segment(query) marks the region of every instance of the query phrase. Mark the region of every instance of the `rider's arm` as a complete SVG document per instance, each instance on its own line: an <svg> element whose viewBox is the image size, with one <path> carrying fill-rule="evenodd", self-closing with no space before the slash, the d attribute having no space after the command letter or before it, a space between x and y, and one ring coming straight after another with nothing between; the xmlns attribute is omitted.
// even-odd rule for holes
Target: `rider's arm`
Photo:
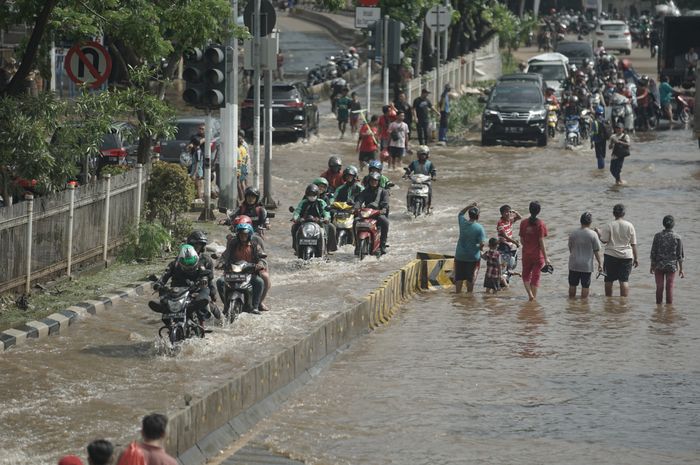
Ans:
<svg viewBox="0 0 700 465"><path fill-rule="evenodd" d="M172 261L172 262L168 264L164 273L160 278L158 281L161 285L165 285L171 277L173 273L173 270L176 264L176 261Z"/></svg>
<svg viewBox="0 0 700 465"><path fill-rule="evenodd" d="M301 215L303 207L306 201L306 199L302 199L298 204L293 214L293 217L294 221L298 221Z"/></svg>
<svg viewBox="0 0 700 465"><path fill-rule="evenodd" d="M323 219L329 221L330 221L330 212L326 207L328 206L324 200L319 200L319 201L321 205L321 209L323 213Z"/></svg>

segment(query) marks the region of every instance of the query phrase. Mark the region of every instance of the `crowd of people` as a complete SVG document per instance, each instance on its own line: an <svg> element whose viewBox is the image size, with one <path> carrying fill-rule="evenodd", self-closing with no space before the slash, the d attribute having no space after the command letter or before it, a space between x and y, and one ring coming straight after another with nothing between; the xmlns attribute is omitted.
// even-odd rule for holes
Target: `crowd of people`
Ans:
<svg viewBox="0 0 700 465"><path fill-rule="evenodd" d="M459 234L454 261L454 277L456 293L461 293L465 280L467 284L467 292L473 292L476 277L482 261L486 264L484 287L488 292L496 292L508 286L512 276L520 275L529 300L536 300L542 274L555 272L548 254L546 243L548 232L546 224L539 217L541 206L537 200L529 203L529 217L524 219L508 205L503 205L500 210L501 216L496 227L497 236L487 240L484 228L479 222L480 211L476 201L468 205L458 213ZM592 212L583 212L580 217L580 227L568 235L568 270L569 298L576 298L578 286L581 286L581 299L588 299L593 272L597 270L596 279L603 276L605 296L612 296L615 282L619 282L619 295L626 298L629 293L629 280L632 270L639 266L637 235L633 224L625 219L625 206L617 203L613 208L613 220L597 228L592 228ZM654 275L656 284L656 304L663 304L664 298L667 304L672 304L675 275L684 278L683 265L684 255L682 239L673 229L676 223L670 214L662 219L664 229L654 236L650 254L650 273ZM515 272L518 248L522 245L522 273ZM518 220L518 238L514 238L513 229Z"/></svg>
<svg viewBox="0 0 700 465"><path fill-rule="evenodd" d="M178 462L165 451L164 444L168 421L165 415L155 413L143 416L141 430L142 441L132 442L118 454L115 453L115 446L107 439L97 439L89 443L86 449L88 465L177 465ZM58 465L84 465L83 461L78 455L70 454L59 459Z"/></svg>

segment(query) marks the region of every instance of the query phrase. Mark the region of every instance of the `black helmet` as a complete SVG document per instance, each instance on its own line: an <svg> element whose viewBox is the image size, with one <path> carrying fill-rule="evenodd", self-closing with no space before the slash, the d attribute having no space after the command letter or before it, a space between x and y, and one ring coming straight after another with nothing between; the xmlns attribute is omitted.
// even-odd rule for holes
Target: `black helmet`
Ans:
<svg viewBox="0 0 700 465"><path fill-rule="evenodd" d="M318 196L320 192L319 187L315 184L309 184L306 188L305 192L305 196Z"/></svg>
<svg viewBox="0 0 700 465"><path fill-rule="evenodd" d="M260 197L260 193L259 189L253 186L249 186L251 187L247 187L244 193L244 197L247 197L248 195L252 195L256 197L256 202Z"/></svg>
<svg viewBox="0 0 700 465"><path fill-rule="evenodd" d="M194 230L187 238L187 244L194 246L198 244L206 245L208 242L208 238L205 232L200 230Z"/></svg>
<svg viewBox="0 0 700 465"><path fill-rule="evenodd" d="M380 181L381 177L380 173L376 172L372 172L368 174L370 180L373 180Z"/></svg>
<svg viewBox="0 0 700 465"><path fill-rule="evenodd" d="M328 167L331 168L338 168L342 167L342 160L337 156L331 156L328 161Z"/></svg>
<svg viewBox="0 0 700 465"><path fill-rule="evenodd" d="M345 169L343 172L343 177L347 176L345 175L350 175L354 177L357 177L358 173L356 168L355 167L351 165L346 168Z"/></svg>

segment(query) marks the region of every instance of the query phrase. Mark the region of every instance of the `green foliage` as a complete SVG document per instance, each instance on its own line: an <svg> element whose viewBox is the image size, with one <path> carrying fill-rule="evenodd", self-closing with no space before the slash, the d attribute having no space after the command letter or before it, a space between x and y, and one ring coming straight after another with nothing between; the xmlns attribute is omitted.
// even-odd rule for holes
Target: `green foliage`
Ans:
<svg viewBox="0 0 700 465"><path fill-rule="evenodd" d="M465 94L450 102L450 112L448 122L448 130L451 132L458 132L466 130L471 122L473 122L480 117L483 111L484 105L478 101L478 96L476 95Z"/></svg>
<svg viewBox="0 0 700 465"><path fill-rule="evenodd" d="M502 70L501 71L503 75L510 74L518 72L518 67L515 59L513 55L510 51L501 51Z"/></svg>
<svg viewBox="0 0 700 465"><path fill-rule="evenodd" d="M126 165L107 165L102 168L100 173L100 177L104 177L106 174L110 174L112 176L120 175L130 171L130 167Z"/></svg>
<svg viewBox="0 0 700 465"><path fill-rule="evenodd" d="M179 237L186 225L183 222L183 214L188 211L195 197L195 190L194 183L185 169L179 165L162 162L154 162L147 188L146 208L148 212L147 216L150 221L158 219L165 228L172 231L175 237Z"/></svg>
<svg viewBox="0 0 700 465"><path fill-rule="evenodd" d="M161 258L165 250L171 246L172 239L167 229L157 222L144 222L140 223L138 228L133 227L128 236L126 244L122 248L119 257L123 262L131 262L135 260L150 260L156 258Z"/></svg>
<svg viewBox="0 0 700 465"><path fill-rule="evenodd" d="M485 8L482 12L482 18L489 22L493 28L497 31L499 36L500 46L506 48L510 51L518 48L526 39L529 32L534 31L537 21L532 15L526 14L522 19L517 16L505 5L496 1L489 8Z"/></svg>

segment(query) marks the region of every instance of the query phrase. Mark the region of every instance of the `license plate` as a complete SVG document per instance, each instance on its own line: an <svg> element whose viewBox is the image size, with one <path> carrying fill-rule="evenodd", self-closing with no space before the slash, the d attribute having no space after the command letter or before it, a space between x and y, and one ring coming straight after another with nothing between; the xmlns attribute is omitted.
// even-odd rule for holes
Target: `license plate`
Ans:
<svg viewBox="0 0 700 465"><path fill-rule="evenodd" d="M300 239L299 242L300 245L315 245L317 244L317 240L315 239Z"/></svg>
<svg viewBox="0 0 700 465"><path fill-rule="evenodd" d="M523 132L523 128L521 127L505 127L505 132L508 133L521 133Z"/></svg>
<svg viewBox="0 0 700 465"><path fill-rule="evenodd" d="M356 227L361 228L371 228L372 226L372 224L368 222L358 222L357 224L356 222Z"/></svg>
<svg viewBox="0 0 700 465"><path fill-rule="evenodd" d="M118 161L118 157L109 157L109 161L116 161L114 162Z"/></svg>
<svg viewBox="0 0 700 465"><path fill-rule="evenodd" d="M609 35L610 40L611 39L615 39L619 37L618 35Z"/></svg>
<svg viewBox="0 0 700 465"><path fill-rule="evenodd" d="M246 277L245 274L239 273L226 273L225 276L225 280L231 282L244 282Z"/></svg>

